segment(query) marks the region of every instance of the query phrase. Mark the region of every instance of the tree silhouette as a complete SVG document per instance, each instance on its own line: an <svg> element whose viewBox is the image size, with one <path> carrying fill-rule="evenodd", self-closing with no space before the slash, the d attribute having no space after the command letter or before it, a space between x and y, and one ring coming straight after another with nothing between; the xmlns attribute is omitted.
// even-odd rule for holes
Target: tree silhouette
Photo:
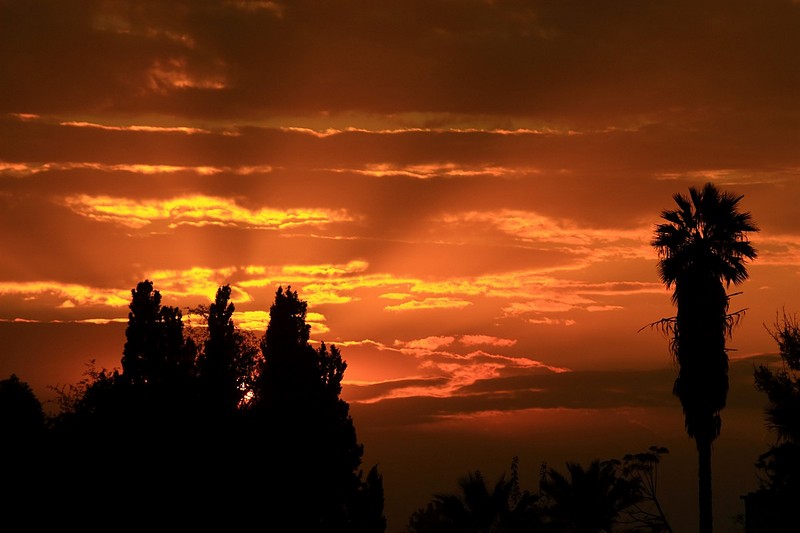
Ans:
<svg viewBox="0 0 800 533"><path fill-rule="evenodd" d="M784 313L781 319L777 320L771 333L779 347L782 364L781 368L774 370L761 364L755 371L755 385L758 390L767 394L769 402L765 410L768 425L776 434L777 438L775 444L759 457L757 466L766 474L765 487L773 490L790 493L800 496L800 325L796 316Z"/></svg>
<svg viewBox="0 0 800 533"><path fill-rule="evenodd" d="M27 518L35 512L39 503L35 496L41 489L41 480L46 470L42 464L44 439L46 435L46 420L41 404L31 388L26 382L20 380L15 374L11 374L8 379L0 380L0 469L3 488L3 496L0 500L0 524L10 531L22 523L30 522Z"/></svg>
<svg viewBox="0 0 800 533"><path fill-rule="evenodd" d="M657 446L651 446L646 452L624 455L621 466L623 476L634 481L638 487L641 496L641 500L631 505L624 513L629 517L628 524L643 528L650 533L669 533L673 532L658 498L657 490L658 486L658 467L661 456L668 453L668 448Z"/></svg>
<svg viewBox="0 0 800 533"><path fill-rule="evenodd" d="M620 475L619 469L620 463L614 460L605 461L593 460L586 469L578 463L566 462L567 473L565 475L545 465L542 469L539 486L547 522L553 531L573 533L591 533L610 532L615 525L621 522L625 511L642 500L641 488L637 480Z"/></svg>
<svg viewBox="0 0 800 533"><path fill-rule="evenodd" d="M351 510L352 521L350 530L355 533L381 533L385 531L387 523L384 514L384 499L383 476L379 473L377 465L374 465L362 482Z"/></svg>
<svg viewBox="0 0 800 533"><path fill-rule="evenodd" d="M231 290L229 284L217 289L214 302L206 308L201 306L196 311L204 315L207 325L207 333L197 360L197 375L199 386L199 393L206 408L216 415L231 415L252 393L255 368L257 363L258 351L257 345L251 342L248 336L235 327L232 318L235 308L234 304L230 302Z"/></svg>
<svg viewBox="0 0 800 533"><path fill-rule="evenodd" d="M126 337L121 360L122 372L90 368L81 383L69 391L63 403L67 408L54 423L52 463L54 479L70 480L70 487L55 504L63 515L66 523L79 522L78 510L91 501L99 517L128 516L132 524L141 525L156 520L191 522L202 507L199 503L205 489L215 491L214 485L202 479L204 448L199 443L205 421L199 410L195 368L195 345L184 334L181 311L176 307L161 306L161 295L146 279L132 290ZM92 475L87 475L88 465L97 465Z"/></svg>
<svg viewBox="0 0 800 533"><path fill-rule="evenodd" d="M161 293L155 290L151 281L146 280L137 284L136 288L131 291L132 299L129 305L128 325L122 359L122 379L137 387L147 386L152 389L169 390L181 389L192 375L196 350L192 343L185 340L183 333L182 313L178 307L161 306Z"/></svg>
<svg viewBox="0 0 800 533"><path fill-rule="evenodd" d="M517 467L517 458L512 461L511 476L507 479L505 473L490 487L480 471L474 471L459 480L460 494L439 494L425 507L418 510L410 517L408 529L409 533L461 533L526 532L540 530L539 518L535 507L536 497L528 492L520 490Z"/></svg>
<svg viewBox="0 0 800 533"><path fill-rule="evenodd" d="M180 309L161 305L161 295L147 279L133 288L121 372L95 368L91 363L80 383L57 390L62 412L54 418L41 483L68 487L42 502L61 525L85 522L88 505L97 523L124 524L126 529L156 525L193 530L216 522L227 529L260 528L281 531L383 533L385 529L383 480L375 465L366 474L360 469L363 447L358 443L348 404L340 396L346 364L336 346L309 344L310 328L305 322L307 304L292 290L279 288L270 311L270 324L261 342L262 360L253 337L235 328L230 285L218 287L213 304L196 308L204 317L208 328L184 329ZM0 383L0 417L7 413L7 426L33 420L41 408L14 375Z"/></svg>
<svg viewBox="0 0 800 533"><path fill-rule="evenodd" d="M15 374L11 374L8 379L0 380L0 426L4 445L13 442L25 443L40 438L45 428L45 418L42 406L38 399L29 385L18 378Z"/></svg>
<svg viewBox="0 0 800 533"><path fill-rule="evenodd" d="M382 508L382 483L376 469L365 481L360 468L363 447L358 442L348 403L339 397L346 364L337 348L323 343L316 349L309 344L310 326L305 322L307 303L299 298L297 292L279 287L270 310L270 321L261 344L263 359L256 385L252 411L258 422L266 431L263 454L264 479L271 485L269 506L284 516L293 516L293 529L308 531L354 531L365 525L364 517L358 516L357 510ZM366 520L373 526L382 519L382 515L373 520Z"/></svg>
<svg viewBox="0 0 800 533"><path fill-rule="evenodd" d="M757 255L746 234L758 230L748 212L740 212L738 206L742 197L718 190L713 184L708 183L700 190L691 186L688 197L681 194L673 195L679 209L662 211L661 217L667 222L657 225L652 243L659 255L659 271L661 279L668 288L675 287L672 298L677 307L677 314L674 320L661 321L670 327L673 335L671 346L679 367L673 391L679 398L684 412L686 432L695 439L699 460L699 516L701 533L712 532L711 450L713 442L720 433L721 423L720 411L725 407L728 388L728 360L725 341L740 313L728 314L729 298L724 286L737 285L748 279L746 263Z"/></svg>

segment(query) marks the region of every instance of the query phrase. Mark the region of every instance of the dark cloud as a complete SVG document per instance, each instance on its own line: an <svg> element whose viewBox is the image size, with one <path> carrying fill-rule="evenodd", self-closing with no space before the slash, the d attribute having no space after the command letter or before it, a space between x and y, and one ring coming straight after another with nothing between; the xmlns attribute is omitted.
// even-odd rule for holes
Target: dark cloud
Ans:
<svg viewBox="0 0 800 533"><path fill-rule="evenodd" d="M461 388L447 396L427 396L393 397L387 394L411 386L436 387L436 380L399 380L365 387L347 386L343 394L350 401L358 403L358 413L376 424L381 417L399 424L413 425L433 422L454 416L468 416L487 411L505 411L510 412L532 409L579 409L619 410L627 408L680 408L679 402L671 392L677 369L666 368L652 371L579 371L559 373L537 372L506 377L483 379ZM731 361L729 378L730 384L728 408L761 410L765 404L765 396L754 389L753 372L756 365L775 363L777 356L759 356ZM372 395L371 399L389 397L374 403L361 403Z"/></svg>
<svg viewBox="0 0 800 533"><path fill-rule="evenodd" d="M734 109L752 109L756 115L778 117L794 100L800 77L797 3L775 0L760 3L757 10L748 2L658 3L605 2L588 6L582 3L452 1L364 4L358 1L277 3L279 9L243 10L234 2L82 2L68 4L41 0L3 5L2 69L13 74L0 95L5 110L34 112L109 111L124 113L171 113L232 119L265 114L300 114L357 110L384 114L413 111L536 116L550 122L616 124L645 117L660 119L671 113L727 113Z"/></svg>

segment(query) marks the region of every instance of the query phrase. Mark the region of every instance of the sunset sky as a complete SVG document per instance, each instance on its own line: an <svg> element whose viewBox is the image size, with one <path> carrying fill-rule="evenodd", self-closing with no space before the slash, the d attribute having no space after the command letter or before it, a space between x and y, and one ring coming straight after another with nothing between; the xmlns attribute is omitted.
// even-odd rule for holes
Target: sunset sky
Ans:
<svg viewBox="0 0 800 533"><path fill-rule="evenodd" d="M240 327L263 333L276 288L291 285L308 304L313 340L337 344L348 362L345 391L368 460L382 465L392 533L435 492L455 490L456 477L478 467L493 479L518 454L534 489L539 465L633 453L659 443L673 450L664 465L676 522L694 524L694 445L684 434L679 402L669 394L675 371L664 335L643 326L675 312L660 280L650 240L662 210L673 208L672 195L709 181L738 195L762 231L750 236L759 254L731 309L748 309L731 342L733 394L716 449L715 485L719 527L742 508L738 496L758 485L751 464L770 441L761 412L764 399L752 390L752 356L776 352L767 330L781 310L800 311L800 5L797 1L643 2L431 1L26 1L0 0L0 378L15 372L45 400L53 395L46 386L77 382L90 359L107 368L119 366L131 287L150 278L168 304L186 308L211 301L218 286L231 283Z"/></svg>

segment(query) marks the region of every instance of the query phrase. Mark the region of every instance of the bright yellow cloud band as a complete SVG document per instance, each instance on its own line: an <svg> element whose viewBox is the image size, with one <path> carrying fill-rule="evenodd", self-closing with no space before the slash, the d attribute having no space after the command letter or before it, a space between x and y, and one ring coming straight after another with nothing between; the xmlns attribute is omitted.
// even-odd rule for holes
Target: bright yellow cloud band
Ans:
<svg viewBox="0 0 800 533"><path fill-rule="evenodd" d="M134 228L140 228L155 222L168 222L171 228L181 225L216 225L248 227L262 229L284 229L302 226L318 226L338 222L351 222L355 218L343 210L336 210L312 208L277 209L268 208L252 209L239 205L232 199L200 195L194 195L161 200L137 200L126 198L103 196L78 195L66 198L64 202L71 209L81 215L98 221L107 222Z"/></svg>

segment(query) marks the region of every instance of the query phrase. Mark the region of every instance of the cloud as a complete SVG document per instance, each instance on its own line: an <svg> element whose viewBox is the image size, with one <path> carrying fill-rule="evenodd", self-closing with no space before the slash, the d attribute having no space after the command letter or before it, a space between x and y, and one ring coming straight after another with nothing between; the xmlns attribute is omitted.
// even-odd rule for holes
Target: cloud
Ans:
<svg viewBox="0 0 800 533"><path fill-rule="evenodd" d="M130 291L94 287L83 285L53 281L32 281L30 282L5 282L0 285L0 294L22 296L27 299L34 300L46 297L59 299L61 308L90 305L99 305L111 307L122 307L127 306L130 300Z"/></svg>
<svg viewBox="0 0 800 533"><path fill-rule="evenodd" d="M800 264L800 236L791 234L773 234L760 234L754 237L759 255L758 254L757 265L782 266L790 265L792 266Z"/></svg>
<svg viewBox="0 0 800 533"><path fill-rule="evenodd" d="M433 309L460 309L472 305L472 302L458 298L431 297L420 300L412 300L398 304L386 306L384 309L390 311L432 310Z"/></svg>
<svg viewBox="0 0 800 533"><path fill-rule="evenodd" d="M586 307L587 312L595 312L614 311L624 309L624 306L612 305L591 305Z"/></svg>
<svg viewBox="0 0 800 533"><path fill-rule="evenodd" d="M282 274L288 276L297 276L301 278L317 278L338 277L346 275L356 275L360 274L368 269L369 265L366 261L360 260L352 260L345 264L311 265L287 265L282 268Z"/></svg>
<svg viewBox="0 0 800 533"><path fill-rule="evenodd" d="M232 318L236 326L243 330L263 333L267 329L270 319L269 311L259 310L250 310L246 311L235 311ZM326 318L324 314L313 312L308 312L306 316L306 322L311 328L311 335L314 336L323 334L331 331L326 324Z"/></svg>
<svg viewBox="0 0 800 533"><path fill-rule="evenodd" d="M531 318L527 319L528 323L539 325L558 326L571 326L576 325L577 321L573 319L562 319L546 317L540 318Z"/></svg>
<svg viewBox="0 0 800 533"><path fill-rule="evenodd" d="M487 335L462 335L459 339L460 343L466 346L484 345L502 347L510 347L516 344L518 340L501 338Z"/></svg>
<svg viewBox="0 0 800 533"><path fill-rule="evenodd" d="M279 17L282 16L283 9L278 2L267 0L227 0L227 4L246 12L267 11Z"/></svg>
<svg viewBox="0 0 800 533"><path fill-rule="evenodd" d="M204 300L212 299L219 287L230 283L231 279L235 277L238 269L234 267L215 268L197 267L192 267L185 269L156 270L149 273L146 277L152 281L156 289L173 299L186 298L198 298ZM239 303L249 302L252 298L244 291L234 284L231 285L233 301Z"/></svg>
<svg viewBox="0 0 800 533"><path fill-rule="evenodd" d="M343 384L344 393L349 402L360 403L374 403L388 398L407 397L412 397L420 394L425 395L429 392L437 389L447 383L446 378L431 377L411 377L401 379L376 382L355 382L345 380Z"/></svg>
<svg viewBox="0 0 800 533"><path fill-rule="evenodd" d="M227 85L226 77L222 73L206 74L195 72L185 58L172 57L164 60L156 58L146 73L147 86L151 91L164 94L170 91L192 89L207 89L217 90L224 89Z"/></svg>
<svg viewBox="0 0 800 533"><path fill-rule="evenodd" d="M50 320L16 318L12 319L0 318L0 322L9 323L49 324L81 324L106 325L116 323L127 323L129 318L89 318L85 319L63 320L58 319Z"/></svg>
<svg viewBox="0 0 800 533"><path fill-rule="evenodd" d="M410 358L415 365L414 380L398 379L382 380L378 383L365 381L350 382L358 391L358 401L373 403L389 399L419 396L443 398L473 393L464 391L475 383L510 376L570 372L568 368L543 363L531 357L494 353L482 350L463 351L463 347L472 348L468 345L457 341L456 336L432 336L426 338L407 340L397 340L390 346L374 341L337 343L339 347L362 346L376 350L380 353L392 352ZM480 336L482 341L494 342L507 349L511 344L495 337ZM465 335L468 343L477 340Z"/></svg>
<svg viewBox="0 0 800 533"><path fill-rule="evenodd" d="M474 211L446 214L441 217L441 222L450 225L476 227L474 226L493 227L504 233L522 241L553 244L567 246L573 249L577 247L596 246L600 244L624 243L625 248L630 248L629 254L639 257L651 257L651 253L649 244L651 227L630 229L621 229L617 228L601 229L581 226L568 219L556 219L533 212L503 209L495 211Z"/></svg>
<svg viewBox="0 0 800 533"><path fill-rule="evenodd" d="M64 121L59 124L63 126L85 128L94 128L109 131L121 131L169 133L200 134L207 134L212 132L210 130L192 127L180 126L159 126L137 125L120 126L114 125L106 125L84 121Z"/></svg>
<svg viewBox="0 0 800 533"><path fill-rule="evenodd" d="M232 317L235 324L241 329L249 331L265 331L269 323L269 312L261 310L254 310L250 311L235 311Z"/></svg>
<svg viewBox="0 0 800 533"><path fill-rule="evenodd" d="M620 410L647 407L676 408L676 400L672 392L675 370L668 368L653 370L625 371L588 371L519 373L511 376L483 376L473 381L466 381L461 387L449 388L453 382L438 378L411 378L407 380L390 380L372 383L344 383L343 396L362 412L391 413L394 423L414 425L440 421L454 417L467 417L491 412L512 415L530 410L591 409L595 414L598 410L609 409ZM731 361L731 390L729 396L729 408L738 407L759 410L763 407L763 398L752 388L752 369L755 361L775 361L776 356L739 359Z"/></svg>
<svg viewBox="0 0 800 533"><path fill-rule="evenodd" d="M4 174L19 177L24 177L49 172L77 170L93 170L108 173L130 173L151 176L163 174L172 174L185 173L203 176L209 176L226 173L237 175L263 174L273 171L269 165L233 167L170 165L146 164L106 164L91 162L74 162L60 163L56 162L44 163L36 163L24 162L14 163L0 162L0 175Z"/></svg>
<svg viewBox="0 0 800 533"><path fill-rule="evenodd" d="M451 162L447 163L432 163L412 165L399 165L392 163L370 163L363 169L326 169L326 170L339 173L354 173L377 178L390 176L401 177L408 177L418 179L472 177L511 177L523 175L538 174L539 170L533 168L484 165L467 166Z"/></svg>
<svg viewBox="0 0 800 533"><path fill-rule="evenodd" d="M425 338L408 341L395 341L395 345L414 350L429 351L433 351L445 346L451 345L455 341L455 337L449 336L433 336Z"/></svg>
<svg viewBox="0 0 800 533"><path fill-rule="evenodd" d="M107 222L134 228L141 228L156 222L168 222L170 227L185 225L201 226L208 225L237 226L258 229L270 229L277 230L308 226L318 226L339 222L351 222L355 218L343 210L300 208L302 209L280 209L268 208L252 209L241 206L234 200L226 198L198 195L194 195L161 200L140 200L125 198L102 196L79 195L68 197L64 201L65 205L80 215L102 222Z"/></svg>
<svg viewBox="0 0 800 533"><path fill-rule="evenodd" d="M794 30L800 16L791 2L767 1L760 7L758 21L744 4L720 10L716 2L698 6L647 4L623 10L596 5L577 12L568 5L539 2L451 2L388 4L365 10L355 3L324 6L302 0L290 2L217 0L197 9L193 2L179 1L131 7L123 3L89 3L65 15L57 1L4 6L3 19L16 21L5 29L0 45L16 52L6 60L6 71L28 73L8 81L2 100L11 112L94 110L135 113L162 112L205 117L333 116L358 110L368 115L426 114L461 117L504 117L508 132L518 129L511 117L534 117L546 125L615 127L727 113L769 118L784 116L793 101L792 80L785 61L799 45ZM742 53L741 42L748 42L747 53ZM57 56L52 40L60 43ZM767 89L771 98L758 97ZM57 90L64 98L52 98Z"/></svg>

